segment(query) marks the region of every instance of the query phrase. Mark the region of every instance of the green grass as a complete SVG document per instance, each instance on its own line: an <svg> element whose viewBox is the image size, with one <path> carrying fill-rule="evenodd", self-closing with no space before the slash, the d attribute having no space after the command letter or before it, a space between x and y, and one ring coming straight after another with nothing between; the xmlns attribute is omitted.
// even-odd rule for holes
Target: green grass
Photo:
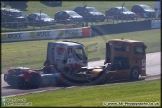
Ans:
<svg viewBox="0 0 162 108"><path fill-rule="evenodd" d="M7 69L9 67L14 67L23 66L31 68L42 68L43 66L43 64L46 58L47 44L49 42L58 41L62 41L60 40L41 40L39 41L33 41L5 43L1 43L1 49L2 47L1 54L1 73L4 73ZM88 51L86 48L86 51L88 58L89 61L104 59L105 57L105 43L109 41L107 40L119 38L129 39L133 39L143 41L147 46L146 52L148 53L153 52L159 52L161 48L161 41L160 43L161 38L160 33L160 29L155 29L153 30L141 31L117 34L100 36L90 38L72 39L70 40L75 41L76 41L84 44L87 49L88 46ZM89 52L93 50L96 49L96 51L94 52ZM98 43L95 45L91 45L95 43Z"/></svg>
<svg viewBox="0 0 162 108"><path fill-rule="evenodd" d="M120 6L125 2L125 4L124 6L130 10L131 10L131 7L135 4L144 4L148 5L154 9L154 7L155 1L64 1L63 2L61 7L51 7L43 4L39 1L34 1L30 0L32 1L27 2L27 7L25 8L18 5L17 9L23 10L25 14L28 15L32 13L40 12L41 9L42 11L42 12L47 14L51 17L54 18L55 13L61 10L74 10L75 7L84 5L91 6L95 7L96 9L105 14L106 9L116 6ZM33 30L40 30L40 27L34 27L30 26L26 28L16 29L8 29L2 28L2 32L16 31ZM65 26L62 24L56 24L56 25L44 27L41 29L53 29L57 26ZM106 21L104 22L99 22L98 24L103 24L107 23ZM4 7L7 8L12 8L12 7L8 5ZM95 23L96 26L97 23ZM110 23L112 23L111 21ZM115 22L116 24L116 21Z"/></svg>
<svg viewBox="0 0 162 108"><path fill-rule="evenodd" d="M157 80L153 80L136 82L113 84L104 85L100 86L84 87L80 87L68 89L63 89L56 91L47 92L36 94L31 94L23 96L18 96L12 97L12 99L17 98L15 99L20 99L25 98L26 100L26 102L32 102L32 106L78 106L103 106L103 102L159 102L159 106L161 106L160 87L160 81L159 79Z"/></svg>

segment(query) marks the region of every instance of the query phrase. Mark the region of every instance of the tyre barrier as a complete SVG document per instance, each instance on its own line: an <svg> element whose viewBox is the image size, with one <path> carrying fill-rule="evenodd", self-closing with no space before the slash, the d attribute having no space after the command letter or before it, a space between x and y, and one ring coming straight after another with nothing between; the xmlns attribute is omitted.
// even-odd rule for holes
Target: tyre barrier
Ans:
<svg viewBox="0 0 162 108"><path fill-rule="evenodd" d="M89 27L83 27L82 30L82 35L83 37L87 37L91 36L91 28Z"/></svg>

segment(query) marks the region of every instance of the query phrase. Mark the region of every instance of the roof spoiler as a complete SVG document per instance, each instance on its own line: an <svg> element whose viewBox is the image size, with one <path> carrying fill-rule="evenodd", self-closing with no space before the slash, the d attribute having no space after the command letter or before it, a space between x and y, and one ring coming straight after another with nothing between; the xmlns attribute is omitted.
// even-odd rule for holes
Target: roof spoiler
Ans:
<svg viewBox="0 0 162 108"><path fill-rule="evenodd" d="M62 41L65 42L69 42L76 43L80 44L84 46L83 44L78 42L66 40Z"/></svg>

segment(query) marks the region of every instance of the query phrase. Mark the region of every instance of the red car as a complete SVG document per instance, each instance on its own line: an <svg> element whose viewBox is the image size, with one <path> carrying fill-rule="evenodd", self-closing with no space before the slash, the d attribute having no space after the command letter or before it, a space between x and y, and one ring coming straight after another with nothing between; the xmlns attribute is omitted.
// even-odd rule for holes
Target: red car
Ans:
<svg viewBox="0 0 162 108"><path fill-rule="evenodd" d="M22 67L18 67L16 68L11 68L5 72L4 77L4 81L6 82L14 88L21 88L25 87L30 88L37 88L45 86L56 86L57 82L57 79L60 75L60 73L54 73L46 74L45 71L46 69L47 71L49 67L45 67L44 69L36 70L31 70L30 68Z"/></svg>

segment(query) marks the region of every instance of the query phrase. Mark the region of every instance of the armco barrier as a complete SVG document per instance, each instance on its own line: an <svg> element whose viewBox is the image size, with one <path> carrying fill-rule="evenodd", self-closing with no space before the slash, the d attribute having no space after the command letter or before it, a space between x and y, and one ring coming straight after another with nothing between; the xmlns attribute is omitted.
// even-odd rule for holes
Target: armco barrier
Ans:
<svg viewBox="0 0 162 108"><path fill-rule="evenodd" d="M21 41L36 40L52 39L57 39L72 38L77 38L82 37L82 28L72 28L68 29L62 29L52 30L48 30L32 31L16 32L5 33L1 33L1 42L10 42Z"/></svg>
<svg viewBox="0 0 162 108"><path fill-rule="evenodd" d="M146 21L141 21L127 22L114 24L98 25L91 26L91 36L96 36L110 34L114 34L127 32L131 32L145 30L150 30L151 28L151 20L144 20Z"/></svg>

